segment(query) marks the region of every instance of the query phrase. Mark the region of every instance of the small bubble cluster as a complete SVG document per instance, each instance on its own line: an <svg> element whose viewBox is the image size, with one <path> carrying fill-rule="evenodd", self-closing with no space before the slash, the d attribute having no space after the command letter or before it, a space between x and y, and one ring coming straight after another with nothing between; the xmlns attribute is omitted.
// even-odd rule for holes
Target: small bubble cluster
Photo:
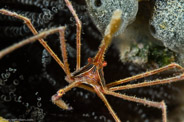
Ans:
<svg viewBox="0 0 184 122"><path fill-rule="evenodd" d="M41 102L41 98L42 97L38 96L38 92L35 93L35 94L37 98L37 107L41 107L42 106Z"/></svg>
<svg viewBox="0 0 184 122"><path fill-rule="evenodd" d="M25 106L27 107L27 110L25 114L21 116L25 118L28 114L29 115L31 116L29 117L35 121L42 121L44 119L45 115L46 115L41 107L42 106L41 101L41 97L39 96L39 92L36 92L35 95L37 99L37 105L36 106L30 105L28 104L30 103L22 103L26 105Z"/></svg>
<svg viewBox="0 0 184 122"><path fill-rule="evenodd" d="M14 116L14 118L19 118L23 119L28 117L35 121L40 121L44 119L45 115L45 114L42 108L41 109L42 105L41 100L43 99L39 96L39 92L36 92L35 94L36 98L35 96L36 103L34 103L34 104L29 101L25 100L27 99L27 93L24 97L22 85L25 79L23 75L19 75L18 76L19 72L16 68L8 67L4 72L0 74L0 94L1 92L0 98L0 102L3 104L0 104L0 109L3 105L7 105L13 108L16 107L17 111L21 111L23 110L22 108L18 108L17 110L16 106L14 106L12 105L16 104L25 108L26 108L26 111L22 114L20 114L17 116L16 117L13 115L10 116L11 113L7 111L5 113L4 111L8 108L2 108L2 110L0 110L0 114L3 114L3 116L9 119L13 117L11 116ZM14 78L15 77L17 78Z"/></svg>
<svg viewBox="0 0 184 122"><path fill-rule="evenodd" d="M83 97L84 99L88 100L90 96L91 97L92 96L91 93L87 92L89 93L85 93L81 91L75 93L77 94L75 95ZM74 89L73 91L75 91Z"/></svg>
<svg viewBox="0 0 184 122"><path fill-rule="evenodd" d="M42 52L42 60L41 60L43 68L42 67L42 72L41 76L44 78L46 78L49 82L50 84L54 86L56 83L56 82L49 74L49 72L48 74L46 69L48 64L50 64L51 60L51 55L44 49Z"/></svg>
<svg viewBox="0 0 184 122"><path fill-rule="evenodd" d="M19 75L16 79L11 79L11 75L16 75L17 69L15 68L8 67L10 68L6 69L5 73L1 73L0 82L1 82L0 87L0 92L3 94L0 96L0 100L3 102L8 102L12 101L20 103L22 102L22 96L16 94L17 88L19 86L20 82L23 82L24 78L24 76L23 75Z"/></svg>
<svg viewBox="0 0 184 122"><path fill-rule="evenodd" d="M9 67L10 68L6 69L4 73L1 73L0 80L0 91L2 94L0 97L0 101L9 102L13 99L16 100L16 97L14 97L14 94L16 90L16 86L19 85L20 79L14 79L12 84L9 83L9 80L11 76L12 75L16 73L17 69Z"/></svg>
<svg viewBox="0 0 184 122"><path fill-rule="evenodd" d="M27 118L27 116L30 116L31 120L34 121L43 121L44 118L46 114L44 112L42 108L34 106L29 106L28 102L27 104L26 102L26 108L27 108L26 112L22 115L18 116L21 118Z"/></svg>
<svg viewBox="0 0 184 122"><path fill-rule="evenodd" d="M37 28L45 25L48 24L51 26L53 25L51 21L53 20L54 15L58 13L58 11L63 9L64 7L63 1L59 0L55 1L41 0L29 1L31 0L17 0L11 3L12 4L19 4L19 6L23 6L18 8L14 7L10 7L6 6L5 9L7 9L11 11L13 11L19 14L29 18L35 27ZM30 33L30 31L27 25L23 24L20 26L19 24L17 27L16 23L13 27L13 25L7 26L0 26L0 31L2 34L0 35L7 35L11 37L23 36L24 35L27 33ZM19 22L21 21L13 17L2 15L0 15L0 21L8 21L13 23L14 22ZM25 9L27 5L28 8L32 6L35 10L34 11L30 11L27 9ZM0 3L3 5L3 2ZM13 10L11 9L14 8ZM48 28L48 25L47 26Z"/></svg>
<svg viewBox="0 0 184 122"><path fill-rule="evenodd" d="M107 118L103 115L98 115L94 112L90 112L92 113L83 113L82 116L86 118L92 118L97 121L98 120L100 120L102 122L111 122L113 121Z"/></svg>
<svg viewBox="0 0 184 122"><path fill-rule="evenodd" d="M49 53L48 53L46 49L45 48L42 52L42 60L41 60L43 68L47 68L46 67L51 61L51 57Z"/></svg>

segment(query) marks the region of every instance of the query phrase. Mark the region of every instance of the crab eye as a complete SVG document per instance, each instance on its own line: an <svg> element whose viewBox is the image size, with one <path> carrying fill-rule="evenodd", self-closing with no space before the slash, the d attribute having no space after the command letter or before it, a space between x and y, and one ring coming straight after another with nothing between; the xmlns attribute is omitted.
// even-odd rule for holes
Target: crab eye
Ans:
<svg viewBox="0 0 184 122"><path fill-rule="evenodd" d="M90 56L88 59L88 63L92 63L92 58Z"/></svg>
<svg viewBox="0 0 184 122"><path fill-rule="evenodd" d="M105 60L102 65L103 67L107 66L107 62Z"/></svg>

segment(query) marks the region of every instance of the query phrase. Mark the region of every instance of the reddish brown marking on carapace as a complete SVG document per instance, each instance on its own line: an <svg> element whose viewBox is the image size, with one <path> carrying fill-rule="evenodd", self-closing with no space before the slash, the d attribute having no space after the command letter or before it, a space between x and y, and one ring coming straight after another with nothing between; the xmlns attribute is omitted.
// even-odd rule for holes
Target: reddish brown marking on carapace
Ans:
<svg viewBox="0 0 184 122"><path fill-rule="evenodd" d="M101 82L106 82L102 80L104 80L103 71L103 67L107 65L107 63L105 61L101 62L103 61L98 62L94 62L94 59L90 58L88 58L88 64L86 65L80 69L72 73L72 79L76 80L75 81L79 80L85 83L93 85L96 84L101 84Z"/></svg>

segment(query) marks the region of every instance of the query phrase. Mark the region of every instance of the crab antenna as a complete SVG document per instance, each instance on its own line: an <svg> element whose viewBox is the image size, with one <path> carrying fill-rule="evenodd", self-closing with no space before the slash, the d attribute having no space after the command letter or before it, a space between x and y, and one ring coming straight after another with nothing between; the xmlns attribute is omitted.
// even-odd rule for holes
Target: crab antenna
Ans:
<svg viewBox="0 0 184 122"><path fill-rule="evenodd" d="M94 62L102 62L104 60L104 56L106 51L108 47L111 43L112 38L115 33L117 32L121 25L122 19L121 20L122 12L120 9L118 9L114 11L110 22L108 26L106 28L104 35L104 37L99 48L99 50L96 55L94 59Z"/></svg>

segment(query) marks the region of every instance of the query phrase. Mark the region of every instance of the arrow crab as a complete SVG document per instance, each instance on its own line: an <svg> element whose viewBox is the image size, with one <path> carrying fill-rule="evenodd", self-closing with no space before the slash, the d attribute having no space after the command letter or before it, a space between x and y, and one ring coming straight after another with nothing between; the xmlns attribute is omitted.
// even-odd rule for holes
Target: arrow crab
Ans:
<svg viewBox="0 0 184 122"><path fill-rule="evenodd" d="M140 83L136 83L128 85L122 85L125 83L138 79L153 75L170 69L177 68L183 71L183 67L175 63L170 64L166 66L140 74L127 78L118 80L108 84L105 83L103 68L108 64L104 60L105 54L111 42L113 36L118 30L122 22L121 18L122 14L122 11L118 9L114 11L111 20L109 24L106 28L103 39L100 44L99 49L96 55L92 58L88 58L88 64L82 67L80 66L81 62L81 23L70 1L69 0L65 0L67 6L71 12L75 19L77 28L76 43L76 51L77 49L76 58L77 56L76 63L76 69L72 74L70 71L66 49L65 30L66 27L60 27L52 29L39 33L36 30L29 19L25 17L4 9L0 9L0 13L9 16L11 16L24 21L26 25L27 25L34 35L33 37L29 38L0 51L0 58L17 49L31 42L38 40L41 44L49 53L55 60L63 70L66 74L65 80L69 83L66 87L59 89L56 94L52 96L51 100L55 104L62 109L68 110L68 109L72 108L66 104L61 98L64 94L70 90L75 87L79 87L95 93L97 94L99 98L103 101L115 121L120 122L119 118L110 105L105 96L105 95L109 95L120 98L126 100L139 103L156 108L161 109L162 113L162 121L165 122L167 121L167 113L166 106L164 101L159 102L151 101L146 99L138 98L133 96L129 96L125 94L118 93L117 91L122 90L150 86L169 83L179 81L184 79L184 74L179 75L174 77L163 79L159 79L152 81L147 81ZM59 32L59 35L61 47L63 61L62 62L49 46L43 39L47 36L57 32Z"/></svg>

